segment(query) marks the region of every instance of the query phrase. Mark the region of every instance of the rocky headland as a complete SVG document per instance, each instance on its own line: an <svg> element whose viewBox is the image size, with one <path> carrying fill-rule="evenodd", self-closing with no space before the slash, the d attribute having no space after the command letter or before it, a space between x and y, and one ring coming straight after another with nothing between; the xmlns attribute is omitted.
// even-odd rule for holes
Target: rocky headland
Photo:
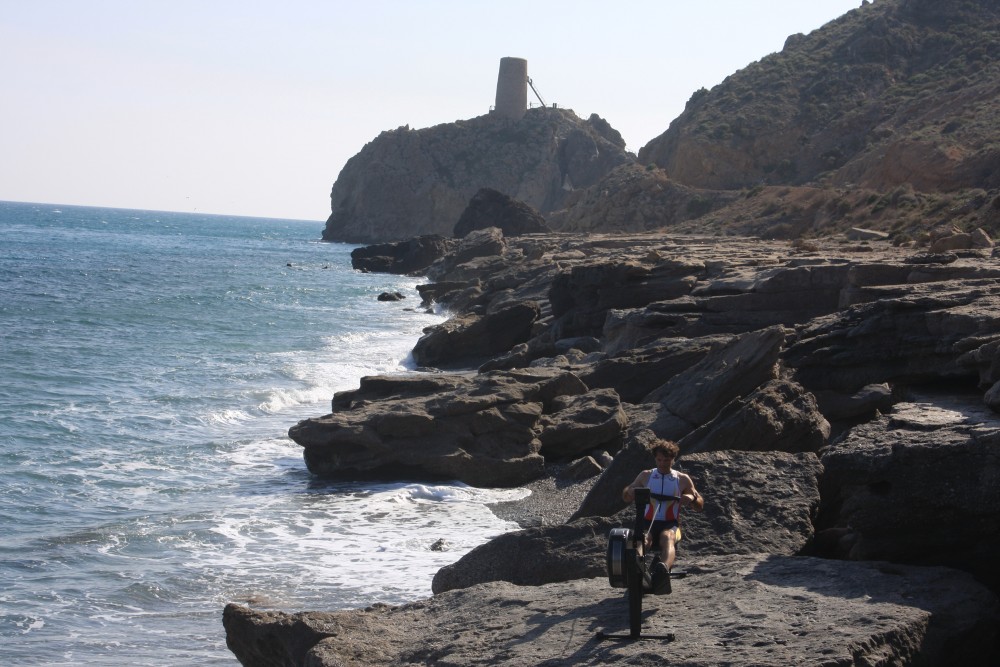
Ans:
<svg viewBox="0 0 1000 667"><path fill-rule="evenodd" d="M570 110L551 108L534 108L518 122L495 114L414 130L406 126L380 134L344 165L331 191L332 212L322 236L325 240L353 243L373 243L397 240L424 234L450 234L472 196L487 186L522 201L543 215L565 207L568 197L575 189L594 185L615 167L635 160L635 156L627 152L621 135L596 114L583 121Z"/></svg>
<svg viewBox="0 0 1000 667"><path fill-rule="evenodd" d="M304 420L289 430L312 474L323 477L458 480L475 485L531 488L532 496L494 509L522 527L473 550L433 578L433 598L395 607L289 613L229 604L223 614L229 647L247 666L444 664L927 665L1000 663L1000 581L994 564L1000 538L1000 255L992 244L1000 228L1000 11L994 0L875 0L808 35L789 36L784 49L698 93L666 132L632 156L609 124L595 116L584 122L569 110L535 109L520 122L489 116L434 128L385 132L347 164L334 186L325 239L369 243L351 254L355 270L426 276L413 301L449 312L449 320L426 331L413 350L416 373L361 378L357 389L336 393L329 414ZM680 442L677 467L690 474L707 500L705 512L686 514L679 560L688 573L667 597L648 597L642 633L676 640L600 641L597 633L626 630L627 603L607 579L605 556L609 530L632 523L619 491L651 462L645 445L656 436Z"/></svg>

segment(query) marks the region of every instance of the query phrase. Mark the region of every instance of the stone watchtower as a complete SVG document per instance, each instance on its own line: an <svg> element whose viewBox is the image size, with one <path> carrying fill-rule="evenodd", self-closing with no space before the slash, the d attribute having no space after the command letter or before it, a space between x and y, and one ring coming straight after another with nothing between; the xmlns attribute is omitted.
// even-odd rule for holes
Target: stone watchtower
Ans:
<svg viewBox="0 0 1000 667"><path fill-rule="evenodd" d="M503 57L500 62L497 86L495 108L496 113L515 120L519 120L525 115L527 107L527 59L512 57Z"/></svg>

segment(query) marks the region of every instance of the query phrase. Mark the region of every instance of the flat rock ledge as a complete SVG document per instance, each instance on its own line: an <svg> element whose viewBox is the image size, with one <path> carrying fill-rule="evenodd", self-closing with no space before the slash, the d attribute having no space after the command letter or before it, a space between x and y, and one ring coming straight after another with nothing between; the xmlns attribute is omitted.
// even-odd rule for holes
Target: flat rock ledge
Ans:
<svg viewBox="0 0 1000 667"><path fill-rule="evenodd" d="M739 665L988 665L995 645L998 615L998 599L968 575L953 569L904 566L879 562L850 562L786 556L755 555L696 558L684 564L690 576L675 582L673 595L644 597L643 641L601 639L598 632L628 635L625 591L611 588L604 577L527 587L494 581L400 606L376 605L363 610L293 614L253 610L233 603L223 611L228 645L245 667L435 665ZM669 633L676 635L671 643L661 638Z"/></svg>

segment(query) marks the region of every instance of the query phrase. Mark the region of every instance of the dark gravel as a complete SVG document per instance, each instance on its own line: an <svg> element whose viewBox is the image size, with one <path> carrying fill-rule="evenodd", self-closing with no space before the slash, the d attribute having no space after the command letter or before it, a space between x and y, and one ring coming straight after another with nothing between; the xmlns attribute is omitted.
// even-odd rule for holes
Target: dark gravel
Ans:
<svg viewBox="0 0 1000 667"><path fill-rule="evenodd" d="M550 466L547 470L548 475L525 485L532 493L522 500L497 503L488 506L499 518L518 523L522 528L564 524L580 506L583 500L599 477L584 480L571 480L560 477L565 468Z"/></svg>

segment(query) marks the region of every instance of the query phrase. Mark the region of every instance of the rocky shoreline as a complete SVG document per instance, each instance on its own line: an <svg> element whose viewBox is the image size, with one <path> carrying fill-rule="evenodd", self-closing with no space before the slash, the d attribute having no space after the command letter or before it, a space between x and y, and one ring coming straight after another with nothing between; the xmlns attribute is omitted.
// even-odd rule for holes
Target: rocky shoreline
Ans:
<svg viewBox="0 0 1000 667"><path fill-rule="evenodd" d="M414 604L343 612L288 614L228 605L224 617L228 644L244 665L438 664L661 664L664 654L683 664L995 664L1000 610L992 557L1000 543L1000 281L1000 268L988 239L939 234L937 247L901 248L855 229L851 237L790 243L731 237L535 234L508 237L493 227L458 239L427 238L363 249L355 254L355 268L427 275L421 298L448 308L453 317L426 332L413 352L423 371L405 376L363 378L359 389L335 395L331 414L303 421L290 430L314 475L358 478L395 469L426 479L453 478L480 485L529 486L532 496L494 509L523 527L476 549L434 577L434 598ZM595 641L597 631L619 632L628 617L620 590L610 588L603 566L609 528L631 523L618 491L649 463L644 444L657 435L681 442L680 467L693 476L708 500L705 513L686 517L682 560L696 575L679 582L674 595L651 601L647 631L676 633L675 643Z"/></svg>
<svg viewBox="0 0 1000 667"><path fill-rule="evenodd" d="M981 588L955 570L785 557L719 557L702 558L691 564L682 590L670 597L650 598L645 616L651 639L639 641L602 641L597 634L628 632L624 599L602 579L586 579L529 587L496 582L437 595L428 600L397 607L377 606L354 612L291 614L255 612L231 604L224 613L231 646L238 643L243 664L350 665L583 665L626 664L743 665L982 664L982 633L990 629L969 620L992 602Z"/></svg>

